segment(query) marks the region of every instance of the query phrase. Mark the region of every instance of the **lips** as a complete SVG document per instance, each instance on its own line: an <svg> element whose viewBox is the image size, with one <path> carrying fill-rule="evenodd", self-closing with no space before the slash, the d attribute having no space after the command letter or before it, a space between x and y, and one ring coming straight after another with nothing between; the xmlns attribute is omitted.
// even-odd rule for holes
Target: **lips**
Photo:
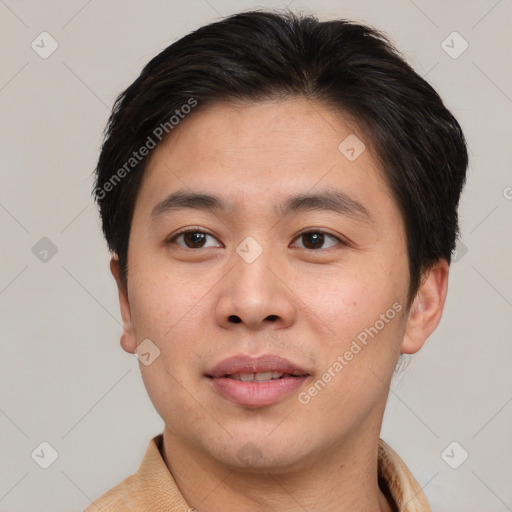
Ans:
<svg viewBox="0 0 512 512"><path fill-rule="evenodd" d="M304 376L309 374L306 370L284 358L276 355L267 354L256 358L248 356L242 355L233 356L220 362L207 372L207 376L212 377L225 377L237 374L251 374L273 372L284 374L299 376Z"/></svg>
<svg viewBox="0 0 512 512"><path fill-rule="evenodd" d="M244 355L239 355L228 358L215 365L211 370L207 371L206 375L210 380L216 392L220 393L223 397L235 403L249 407L260 407L276 403L303 385L309 374L305 369L289 360L273 354L267 354L256 358Z"/></svg>

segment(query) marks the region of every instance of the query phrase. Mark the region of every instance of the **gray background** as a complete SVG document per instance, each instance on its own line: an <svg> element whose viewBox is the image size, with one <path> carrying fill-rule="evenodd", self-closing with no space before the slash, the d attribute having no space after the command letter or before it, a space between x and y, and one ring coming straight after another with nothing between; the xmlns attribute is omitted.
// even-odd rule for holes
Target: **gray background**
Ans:
<svg viewBox="0 0 512 512"><path fill-rule="evenodd" d="M2 234L0 276L1 338L0 371L1 405L0 511L78 511L137 469L151 437L162 431L162 421L154 411L142 383L137 360L119 347L121 327L116 289L108 267L109 257L90 192L102 131L115 96L135 79L145 63L164 47L200 25L251 7L284 7L317 14L322 18L345 17L367 22L389 33L415 69L429 80L461 122L471 150L471 165L460 211L463 241L451 270L449 294L442 323L424 347L393 380L382 436L402 456L426 493L435 511L512 511L511 462L512 388L510 374L512 355L512 241L510 225L512 211L511 138L512 82L512 6L510 1L342 0L266 2L223 0L157 1L44 1L0 0L1 68L0 76L1 154L0 222ZM45 60L30 46L33 41L48 52L50 41L38 35L45 30L58 42L58 49ZM58 458L47 470L40 467L51 455L43 440L58 452ZM470 45L457 59L445 52L458 53L464 45L454 30ZM467 450L469 457L456 470L451 467L459 464ZM46 240L46 236L58 250L54 255Z"/></svg>

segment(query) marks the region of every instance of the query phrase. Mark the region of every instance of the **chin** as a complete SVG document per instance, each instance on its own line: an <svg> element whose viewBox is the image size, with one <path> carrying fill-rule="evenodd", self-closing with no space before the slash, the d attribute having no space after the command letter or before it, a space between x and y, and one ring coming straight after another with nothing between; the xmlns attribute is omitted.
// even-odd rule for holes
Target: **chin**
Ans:
<svg viewBox="0 0 512 512"><path fill-rule="evenodd" d="M291 437L289 427L278 435L274 432L271 439L268 435L269 430L259 433L253 429L246 429L244 433L231 431L233 437L219 439L215 442L210 438L205 446L204 440L201 444L203 449L208 452L209 456L218 462L239 471L245 471L259 473L266 473L270 471L279 473L283 473L298 469L302 466L307 467L309 458L312 454L310 449L304 441L309 436L296 433L298 437Z"/></svg>

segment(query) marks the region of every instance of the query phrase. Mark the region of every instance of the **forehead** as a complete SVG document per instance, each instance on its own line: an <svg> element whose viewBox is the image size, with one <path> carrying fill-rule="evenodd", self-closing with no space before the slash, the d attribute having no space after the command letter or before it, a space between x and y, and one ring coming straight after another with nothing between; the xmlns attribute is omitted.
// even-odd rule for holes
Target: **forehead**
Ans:
<svg viewBox="0 0 512 512"><path fill-rule="evenodd" d="M170 136L155 152L155 156L166 150L175 150L184 145L195 147L198 151L187 156L188 160L192 159L200 161L214 157L217 162L239 158L252 154L255 158L263 148L266 156L272 156L278 161L291 159L295 162L312 158L317 161L320 151L326 159L340 156L339 144L350 135L356 136L361 142L367 139L354 121L346 115L313 101L300 98L290 98L281 100L254 102L220 102L203 107L199 106L174 129ZM241 169L249 169L252 161L241 165Z"/></svg>
<svg viewBox="0 0 512 512"><path fill-rule="evenodd" d="M176 127L168 138L154 150L148 163L142 187L138 195L138 202L154 204L172 191L187 189L191 192L208 191L231 199L231 203L259 203L265 199L281 202L284 198L328 188L340 190L356 200L373 193L386 192L387 188L381 172L372 154L369 140L349 117L318 103L298 98L254 103L218 103L196 110Z"/></svg>

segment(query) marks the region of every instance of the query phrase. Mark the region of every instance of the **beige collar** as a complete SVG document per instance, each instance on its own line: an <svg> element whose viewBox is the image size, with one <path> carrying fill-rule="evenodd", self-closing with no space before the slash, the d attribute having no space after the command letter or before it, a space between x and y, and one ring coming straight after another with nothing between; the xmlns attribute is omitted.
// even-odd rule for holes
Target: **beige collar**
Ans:
<svg viewBox="0 0 512 512"><path fill-rule="evenodd" d="M122 510L131 510L139 512L189 512L193 510L188 506L179 490L160 453L162 433L151 440L143 460L137 472L127 478L102 496L87 508L84 512L118 512ZM379 452L378 456L379 474L379 483L390 499L395 502L397 512L432 512L425 495L405 464L400 458L383 440L379 440Z"/></svg>

